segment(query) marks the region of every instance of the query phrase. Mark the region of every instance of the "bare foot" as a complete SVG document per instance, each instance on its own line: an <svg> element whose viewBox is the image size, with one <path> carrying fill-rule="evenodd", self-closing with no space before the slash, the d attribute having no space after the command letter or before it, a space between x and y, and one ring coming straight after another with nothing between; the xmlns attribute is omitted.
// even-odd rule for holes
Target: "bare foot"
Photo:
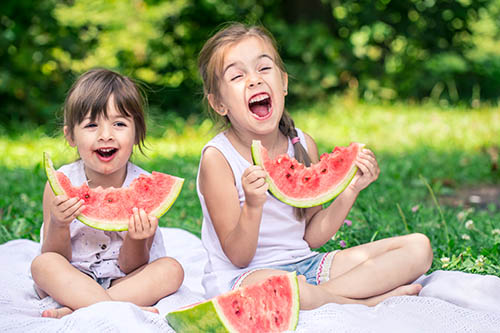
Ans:
<svg viewBox="0 0 500 333"><path fill-rule="evenodd" d="M158 309L154 307L150 307L140 306L140 307L142 310L154 313L159 314L159 310Z"/></svg>
<svg viewBox="0 0 500 333"><path fill-rule="evenodd" d="M42 317L49 318L56 318L58 319L63 317L73 312L74 311L67 307L60 307L62 308L58 308L45 310L42 312Z"/></svg>
<svg viewBox="0 0 500 333"><path fill-rule="evenodd" d="M394 289L386 293L368 298L360 300L362 304L365 304L369 306L374 306L388 298L394 296L413 296L418 295L423 286L419 284L411 284L409 285L404 285Z"/></svg>

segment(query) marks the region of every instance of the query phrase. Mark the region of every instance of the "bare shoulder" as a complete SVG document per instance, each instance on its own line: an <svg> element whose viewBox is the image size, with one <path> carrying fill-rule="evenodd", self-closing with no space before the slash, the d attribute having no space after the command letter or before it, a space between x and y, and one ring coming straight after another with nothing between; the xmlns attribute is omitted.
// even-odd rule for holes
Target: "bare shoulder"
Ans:
<svg viewBox="0 0 500 333"><path fill-rule="evenodd" d="M307 133L303 132L307 146L308 154L314 164L315 163L319 161L318 155L319 157L318 149L316 143L312 137Z"/></svg>
<svg viewBox="0 0 500 333"><path fill-rule="evenodd" d="M213 147L207 147L204 151L202 155L200 166L199 176L200 186L203 194L205 191L203 190L211 186L207 186L205 185L216 184L219 182L227 182L229 179L234 185L234 177L230 166L223 154L217 148Z"/></svg>

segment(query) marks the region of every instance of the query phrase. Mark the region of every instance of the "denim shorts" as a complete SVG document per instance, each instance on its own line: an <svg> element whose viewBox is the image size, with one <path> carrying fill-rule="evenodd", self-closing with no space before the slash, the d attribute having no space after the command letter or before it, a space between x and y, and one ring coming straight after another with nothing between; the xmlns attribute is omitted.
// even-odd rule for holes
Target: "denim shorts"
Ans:
<svg viewBox="0 0 500 333"><path fill-rule="evenodd" d="M305 276L307 283L317 285L325 282L329 280L329 274L333 259L338 250L325 253L314 253L316 254L299 262L282 265L278 265L252 269L236 277L231 284L233 290L239 287L245 278L249 275L259 270L267 269L280 270L290 272L294 271L299 275Z"/></svg>

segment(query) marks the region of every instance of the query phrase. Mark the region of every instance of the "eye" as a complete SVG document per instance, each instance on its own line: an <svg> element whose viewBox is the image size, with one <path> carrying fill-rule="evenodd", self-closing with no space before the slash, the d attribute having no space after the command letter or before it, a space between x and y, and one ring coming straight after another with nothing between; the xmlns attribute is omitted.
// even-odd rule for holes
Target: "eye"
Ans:
<svg viewBox="0 0 500 333"><path fill-rule="evenodd" d="M229 80L232 81L233 81L243 76L240 74L239 74L234 76Z"/></svg>
<svg viewBox="0 0 500 333"><path fill-rule="evenodd" d="M265 66L261 68L260 71L267 71L271 69L271 66Z"/></svg>
<svg viewBox="0 0 500 333"><path fill-rule="evenodd" d="M127 127L127 124L126 123L121 121L116 121L114 125L120 127Z"/></svg>
<svg viewBox="0 0 500 333"><path fill-rule="evenodd" d="M97 127L97 124L92 122L89 123L85 125L84 124L84 128L92 128Z"/></svg>

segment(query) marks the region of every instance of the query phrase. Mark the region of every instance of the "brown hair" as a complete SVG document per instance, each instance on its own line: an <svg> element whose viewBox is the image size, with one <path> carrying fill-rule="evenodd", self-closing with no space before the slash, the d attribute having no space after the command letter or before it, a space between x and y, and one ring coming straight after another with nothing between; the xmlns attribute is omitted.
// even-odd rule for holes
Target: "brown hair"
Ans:
<svg viewBox="0 0 500 333"><path fill-rule="evenodd" d="M113 71L106 69L94 69L88 71L81 75L71 88L66 98L64 105L64 125L68 127L69 135L74 138L74 127L81 123L88 114L92 122L101 116L108 117L107 112L108 100L112 97L120 113L124 116L132 118L135 125L135 145L136 143L142 153L146 134L146 126L144 110L146 100L144 94L136 83L129 78Z"/></svg>
<svg viewBox="0 0 500 333"><path fill-rule="evenodd" d="M229 23L212 36L204 45L199 55L198 62L199 70L203 81L204 95L206 101L208 94L213 94L215 101L220 101L219 87L222 76L223 58L223 54L226 48L248 37L257 37L268 43L272 47L273 51L274 61L282 73L286 73L286 68L279 54L276 41L270 32L262 26L252 25L245 25L241 23ZM279 123L279 130L286 136L292 139L298 136L293 120L285 109ZM293 145L296 160L308 166L311 164L311 160L302 143L297 142ZM209 115L214 121L216 125L220 129L227 128L230 124L227 116L221 117L213 110L208 106L207 108ZM301 219L304 215L304 209L295 209L296 216Z"/></svg>

